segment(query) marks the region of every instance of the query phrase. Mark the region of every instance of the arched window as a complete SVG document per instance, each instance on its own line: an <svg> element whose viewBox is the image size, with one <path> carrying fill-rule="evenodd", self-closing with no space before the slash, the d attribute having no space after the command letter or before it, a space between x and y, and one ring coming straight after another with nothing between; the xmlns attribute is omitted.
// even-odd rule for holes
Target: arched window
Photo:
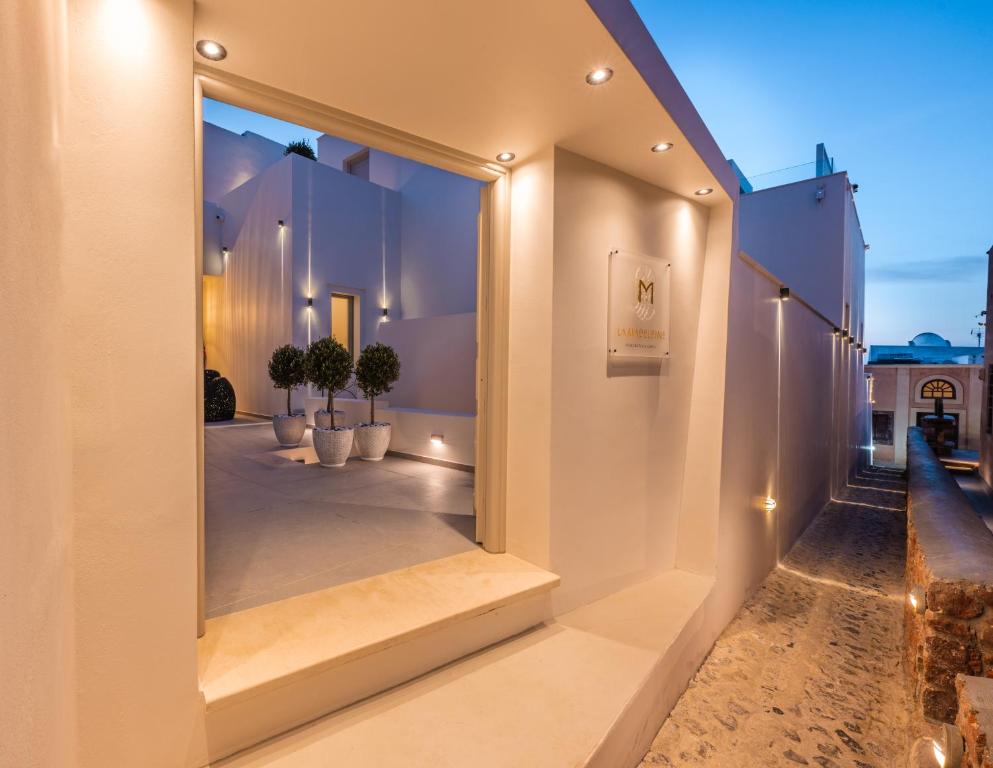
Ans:
<svg viewBox="0 0 993 768"><path fill-rule="evenodd" d="M956 395L956 391L954 385L949 381L942 379L934 379L924 383L921 390L921 399L954 399Z"/></svg>

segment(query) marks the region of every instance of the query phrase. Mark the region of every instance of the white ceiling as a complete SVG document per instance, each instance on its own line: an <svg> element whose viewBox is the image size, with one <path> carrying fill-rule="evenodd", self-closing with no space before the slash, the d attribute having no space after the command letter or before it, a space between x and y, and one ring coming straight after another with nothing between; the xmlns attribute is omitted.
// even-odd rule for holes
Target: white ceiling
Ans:
<svg viewBox="0 0 993 768"><path fill-rule="evenodd" d="M227 47L228 57L214 67L488 160L503 150L516 152L518 163L545 146L557 145L708 205L727 199L720 185L584 0L452 0L332 2L325 0L196 0L194 39L215 39ZM615 70L611 82L594 88L585 83L585 73L603 65ZM676 147L668 153L651 153L650 146L661 141L673 141ZM712 187L717 191L705 199L692 197L699 187Z"/></svg>

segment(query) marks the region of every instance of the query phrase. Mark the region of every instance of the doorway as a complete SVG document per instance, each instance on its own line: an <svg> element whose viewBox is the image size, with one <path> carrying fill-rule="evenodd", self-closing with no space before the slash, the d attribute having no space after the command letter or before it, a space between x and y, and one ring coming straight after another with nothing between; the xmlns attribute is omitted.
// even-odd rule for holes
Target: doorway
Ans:
<svg viewBox="0 0 993 768"><path fill-rule="evenodd" d="M492 464L483 461L491 444L499 441L499 434L493 427L506 422L501 406L486 408L494 393L501 394L501 376L489 377L486 373L497 346L506 340L493 339L492 324L484 315L484 308L504 306L501 301L495 302L492 287L486 273L500 272L495 256L503 263L506 244L504 219L506 202L506 174L487 168L477 172L476 205L473 220L476 229L474 260L478 275L473 279L473 300L479 302L479 310L470 327L470 334L478 352L472 362L473 374L469 386L475 396L475 438L470 437L469 462L452 461L413 454L407 455L405 451L394 451L375 467L377 472L366 472L364 464L357 464L350 480L357 487L384 489L389 484L383 481L383 472L394 472L401 477L391 478L404 487L393 494L394 498L414 498L414 506L429 507L432 514L447 514L445 505L457 497L469 510L470 526L459 526L463 540L482 543L489 551L501 551L503 547L502 530L502 514L491 514L502 504L502 487L494 494L487 494L487 485L494 487L502 477L503 458L498 453ZM402 325L403 315L395 310L391 315L386 299L387 287L385 278L381 297L371 297L368 291L341 291L330 281L307 287L315 292L319 300L313 302L313 296L307 296L307 312L324 301L320 296L326 288L327 329L324 333L336 339L354 355L358 355L365 343L372 340L365 330L361 307L366 304L382 318L379 322L398 328ZM266 426L248 423L248 413L240 415L244 422L237 425L242 431L216 431L217 427L206 427L205 449L210 450L210 444L217 443L223 446L219 456L225 451L240 450L255 454L266 453L245 445L251 442L248 436L265 434ZM276 479L275 467L292 470L279 475L279 481L293 487L294 501L305 501L295 480L288 479L293 470L317 469L307 464L309 456L290 451L276 459L274 450L264 461L273 463L266 466L263 477ZM206 584L207 576L205 539L218 534L206 511L201 519L201 587L202 591L201 614L207 614ZM220 496L207 488L200 498L209 504L211 497L218 498L226 494L236 496L244 490L237 487L245 480L246 457L235 457L242 473L234 479L227 478L227 489L215 484ZM427 441L443 457L446 447L453 446L458 435L420 425L427 436ZM285 268L288 256L286 238L291 227L280 218L280 257ZM265 527L254 532L240 531L241 538L259 544L264 537ZM471 483L446 483L440 476L453 477L452 472L473 478ZM207 284L215 275L205 274L203 300L205 305L215 298ZM325 499L332 495L336 502L345 503L349 501L345 491L326 490ZM321 581L311 573L298 579L300 587L317 584ZM225 244L224 256L230 263L238 257L238 250ZM204 88L205 96L219 84L202 77L198 81ZM368 475L377 475L377 482L365 484L357 479L363 471ZM426 546L421 553L429 560L436 554L445 555L445 551L436 552ZM412 489L420 483L429 491L419 497ZM375 149L370 147L372 155L363 161L374 169ZM256 492L257 502L265 501L269 490ZM401 557L392 562L397 568L409 563ZM248 605L262 598L256 594L241 605ZM354 523L360 527L370 522L368 516ZM217 314L215 307L208 311L202 305L201 314ZM346 403L346 409L361 408L361 403ZM288 544L284 553L293 558L293 546ZM357 529L346 526L344 530L353 535ZM449 486L459 487L458 492L451 495ZM209 262L209 254L203 252L203 263ZM499 221L494 224L493 212L499 213ZM217 462L207 461L209 468L216 468ZM496 285L501 288L506 286L501 278ZM354 177L350 165L344 171ZM430 322L430 317L412 319ZM241 517L237 523L243 524L248 517ZM205 250L210 245L206 240L202 245ZM358 176L360 182L368 182L363 176ZM206 339L211 332L204 329ZM225 95L230 96L231 92L225 88ZM233 447L238 444L242 444L241 450ZM241 219L239 226L244 228L245 224ZM311 243L310 258L314 254ZM201 136L201 154L204 140ZM267 549L266 556L273 554Z"/></svg>

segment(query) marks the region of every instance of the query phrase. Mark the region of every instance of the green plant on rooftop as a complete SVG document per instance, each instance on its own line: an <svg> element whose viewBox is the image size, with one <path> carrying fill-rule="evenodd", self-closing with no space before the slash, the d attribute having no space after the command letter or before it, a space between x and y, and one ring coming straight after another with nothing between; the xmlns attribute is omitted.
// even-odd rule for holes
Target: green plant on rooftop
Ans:
<svg viewBox="0 0 993 768"><path fill-rule="evenodd" d="M284 151L284 156L291 154L295 154L317 161L317 156L308 139L290 141Z"/></svg>

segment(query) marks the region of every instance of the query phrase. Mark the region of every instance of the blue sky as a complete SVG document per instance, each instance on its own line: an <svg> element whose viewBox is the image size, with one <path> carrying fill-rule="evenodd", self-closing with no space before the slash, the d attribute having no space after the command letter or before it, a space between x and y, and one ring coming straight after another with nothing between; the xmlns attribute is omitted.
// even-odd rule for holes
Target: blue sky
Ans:
<svg viewBox="0 0 993 768"><path fill-rule="evenodd" d="M867 338L870 343L904 343L920 331L934 331L959 344L972 344L977 312L985 307L986 251L993 243L993 0L909 1L904 2L777 0L678 3L660 0L633 0L639 12L725 154L762 186L792 181L813 173L812 165L780 173L767 172L813 161L816 143L824 141L839 170L847 170L860 189L856 197L865 240L872 245L867 255ZM208 100L204 109L205 119L237 131L254 130L284 143L304 136L315 140L318 133Z"/></svg>
<svg viewBox="0 0 993 768"><path fill-rule="evenodd" d="M985 304L986 251L993 243L993 1L813 2L809 0L687 3L633 0L640 14L725 154L751 175L812 161L816 144L824 141L837 166L861 186L856 199L865 238L872 248L867 254L867 338L870 343L904 343L919 331L932 330L961 345L976 342L969 334ZM789 173L759 177L758 182L795 180Z"/></svg>

